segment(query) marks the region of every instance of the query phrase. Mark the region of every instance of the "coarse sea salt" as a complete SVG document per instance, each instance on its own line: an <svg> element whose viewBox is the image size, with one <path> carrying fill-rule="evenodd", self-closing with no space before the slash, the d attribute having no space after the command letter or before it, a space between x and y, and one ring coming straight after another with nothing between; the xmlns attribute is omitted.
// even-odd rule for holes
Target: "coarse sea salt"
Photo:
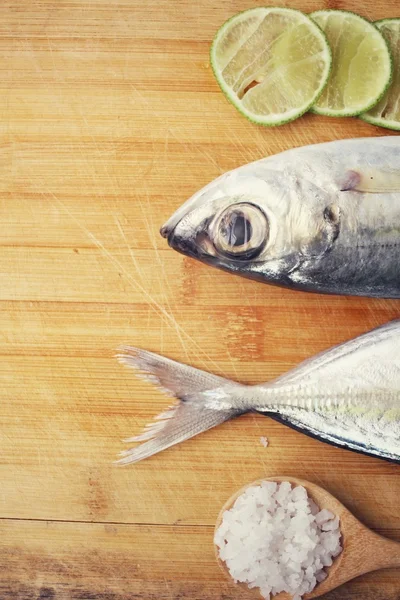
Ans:
<svg viewBox="0 0 400 600"><path fill-rule="evenodd" d="M327 577L324 567L330 566L342 550L339 518L326 509L320 510L314 501L308 497L306 489L301 486L292 487L289 481L280 483L265 481L258 485L250 486L236 500L231 509L224 512L221 523L215 534L214 542L219 549L219 557L225 564L234 581L245 583L251 588L259 587L262 597L268 600L274 595L284 591L293 595L293 600L300 600L303 594L311 592L317 584Z"/></svg>

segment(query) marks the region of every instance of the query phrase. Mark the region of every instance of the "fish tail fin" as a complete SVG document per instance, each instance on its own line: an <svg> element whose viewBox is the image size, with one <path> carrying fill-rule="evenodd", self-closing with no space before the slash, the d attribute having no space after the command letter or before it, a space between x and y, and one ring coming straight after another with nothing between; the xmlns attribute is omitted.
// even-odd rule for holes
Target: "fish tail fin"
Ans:
<svg viewBox="0 0 400 600"><path fill-rule="evenodd" d="M138 446L120 453L121 457L116 464L123 465L137 462L190 438L246 411L235 406L228 393L221 388L228 387L243 387L238 384L223 378L177 362L153 353L127 346L122 346L117 355L119 362L136 370L138 376L152 383L161 389L167 395L175 397L178 401L165 412L157 416L155 422L147 425L144 432L140 435L129 438L124 442L145 442Z"/></svg>

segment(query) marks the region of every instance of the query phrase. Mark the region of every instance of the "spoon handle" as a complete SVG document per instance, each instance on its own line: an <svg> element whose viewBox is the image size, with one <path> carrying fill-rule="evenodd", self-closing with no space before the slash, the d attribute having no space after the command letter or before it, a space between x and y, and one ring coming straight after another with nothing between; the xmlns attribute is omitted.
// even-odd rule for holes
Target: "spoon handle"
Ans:
<svg viewBox="0 0 400 600"><path fill-rule="evenodd" d="M375 540L371 548L372 551L370 556L371 562L371 566L377 569L396 567L400 567L400 543L388 539L380 536L376 535Z"/></svg>
<svg viewBox="0 0 400 600"><path fill-rule="evenodd" d="M379 535L369 530L354 519L347 528L347 542L345 542L343 551L331 568L327 578L310 593L304 597L308 600L318 597L345 583L350 580L364 574L382 569L393 567L400 567L400 543L395 542Z"/></svg>

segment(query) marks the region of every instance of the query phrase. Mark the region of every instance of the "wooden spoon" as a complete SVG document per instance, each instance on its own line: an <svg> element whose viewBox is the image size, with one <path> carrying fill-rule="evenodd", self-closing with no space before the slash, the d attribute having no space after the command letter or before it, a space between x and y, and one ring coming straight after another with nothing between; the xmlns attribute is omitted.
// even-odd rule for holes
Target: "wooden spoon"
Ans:
<svg viewBox="0 0 400 600"><path fill-rule="evenodd" d="M216 531L221 524L224 511L229 510L240 495L250 486L258 485L263 481L272 481L277 482L288 481L294 485L301 485L307 490L308 496L312 498L321 509L326 508L339 517L343 551L334 561L331 567L325 569L328 575L324 581L316 585L313 591L303 596L304 600L316 598L328 592L350 580L368 572L391 567L400 567L400 544L383 537L373 532L355 518L337 499L324 489L310 482L291 477L279 477L267 478L250 483L235 493L226 503L220 512L216 524ZM218 549L215 545L215 550L217 561L225 576L232 580L226 565L219 557ZM237 583L249 593L253 592L255 597L260 599L261 595L258 588L249 589L245 583ZM274 597L274 600L290 600L292 595L282 592Z"/></svg>

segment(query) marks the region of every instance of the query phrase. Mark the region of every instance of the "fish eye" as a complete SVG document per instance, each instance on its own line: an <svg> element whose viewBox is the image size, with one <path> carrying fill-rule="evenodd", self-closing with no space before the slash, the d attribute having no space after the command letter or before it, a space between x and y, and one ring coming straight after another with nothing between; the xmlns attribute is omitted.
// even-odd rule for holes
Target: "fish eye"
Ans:
<svg viewBox="0 0 400 600"><path fill-rule="evenodd" d="M252 236L252 229L251 222L242 214L236 211L235 210L220 226L220 235L226 245L230 247L240 247L246 245L250 240Z"/></svg>
<svg viewBox="0 0 400 600"><path fill-rule="evenodd" d="M268 239L269 228L267 219L263 211L257 207L249 203L238 203L224 210L217 218L212 227L212 240L217 251L229 256L245 259L253 257L260 253Z"/></svg>

